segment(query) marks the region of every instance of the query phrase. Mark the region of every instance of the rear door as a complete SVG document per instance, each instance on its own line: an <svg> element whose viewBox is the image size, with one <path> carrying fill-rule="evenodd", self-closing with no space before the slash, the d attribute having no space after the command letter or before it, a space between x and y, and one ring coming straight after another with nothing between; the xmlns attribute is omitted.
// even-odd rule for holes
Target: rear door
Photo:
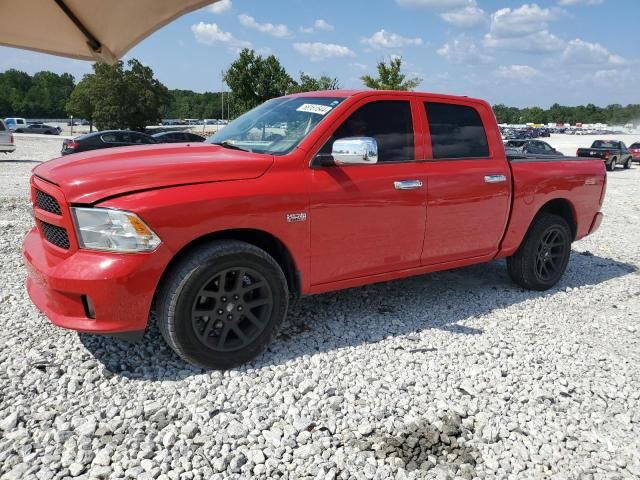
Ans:
<svg viewBox="0 0 640 480"><path fill-rule="evenodd" d="M377 95L372 99L365 99L352 107L344 119L331 129L307 172L310 192L311 284L317 285L405 269L419 266L424 237L426 217L426 173L424 163L415 160L422 158L422 135L415 135L414 127L417 123L416 110L412 109L410 96L388 95ZM316 159L331 157L332 144L337 138L374 137L378 144L378 163L366 165L320 166Z"/></svg>
<svg viewBox="0 0 640 480"><path fill-rule="evenodd" d="M427 188L427 222L422 264L428 265L496 254L505 229L509 211L511 182L510 169L498 140L489 145L486 127L497 129L493 115L484 104L461 100L427 100L422 102L426 139L425 154L427 158L428 183ZM491 130L491 138L498 138L498 133Z"/></svg>

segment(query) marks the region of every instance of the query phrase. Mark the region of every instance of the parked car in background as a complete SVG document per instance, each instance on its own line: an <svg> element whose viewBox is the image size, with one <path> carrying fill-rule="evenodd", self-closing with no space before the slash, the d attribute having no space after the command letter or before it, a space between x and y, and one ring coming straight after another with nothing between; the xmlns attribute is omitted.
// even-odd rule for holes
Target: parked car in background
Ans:
<svg viewBox="0 0 640 480"><path fill-rule="evenodd" d="M508 155L520 154L525 155L534 155L542 157L551 158L561 157L565 156L546 142L538 140L532 140L522 139L520 140L509 140L505 142L505 150Z"/></svg>
<svg viewBox="0 0 640 480"><path fill-rule="evenodd" d="M62 158L38 164L30 181L35 225L24 239L23 250L28 273L27 290L34 303L58 326L92 333L118 333L140 338L153 307L161 334L181 358L204 367L229 368L253 359L276 337L291 300L304 296L505 258L512 281L529 290L548 290L560 280L570 260L571 244L595 231L601 222L606 183L605 165L598 159L531 158L507 159L490 104L467 97L410 92L330 90L275 98L248 112L201 144L162 145L83 154L81 161ZM285 121L287 128L277 136L264 127Z"/></svg>
<svg viewBox="0 0 640 480"><path fill-rule="evenodd" d="M0 120L0 153L7 153L15 151L15 146L13 134L7 127L3 120Z"/></svg>
<svg viewBox="0 0 640 480"><path fill-rule="evenodd" d="M615 140L597 140L592 143L591 148L578 148L576 155L580 157L599 158L603 159L608 171L613 171L618 164L623 165L625 169L630 168L632 163L632 155L623 142Z"/></svg>
<svg viewBox="0 0 640 480"><path fill-rule="evenodd" d="M117 147L154 144L159 143L151 136L141 132L121 130L113 130L111 131L102 131L81 135L72 139L64 139L62 147L61 154L66 155L85 151Z"/></svg>
<svg viewBox="0 0 640 480"><path fill-rule="evenodd" d="M637 142L632 144L629 148L629 150L632 156L633 161L640 163L640 142Z"/></svg>
<svg viewBox="0 0 640 480"><path fill-rule="evenodd" d="M188 132L178 131L168 131L166 132L162 132L151 135L157 142L162 143L170 143L203 142L207 139L199 135Z"/></svg>
<svg viewBox="0 0 640 480"><path fill-rule="evenodd" d="M26 127L27 125L26 119L14 117L4 118L4 122L6 126L9 130L14 131L18 128Z"/></svg>
<svg viewBox="0 0 640 480"><path fill-rule="evenodd" d="M41 123L30 123L25 126L14 129L14 133L29 133L34 134L55 135L59 135L62 131L60 127L56 126L53 126Z"/></svg>

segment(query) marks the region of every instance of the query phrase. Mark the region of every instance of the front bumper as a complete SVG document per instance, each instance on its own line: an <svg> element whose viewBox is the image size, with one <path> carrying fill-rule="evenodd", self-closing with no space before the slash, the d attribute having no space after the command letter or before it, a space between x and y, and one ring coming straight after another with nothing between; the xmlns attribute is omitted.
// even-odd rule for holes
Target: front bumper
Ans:
<svg viewBox="0 0 640 480"><path fill-rule="evenodd" d="M26 288L33 303L57 326L82 332L97 333L118 333L143 331L146 327L153 297L162 274L171 257L169 250L162 244L152 253L120 254L82 250L77 250L70 256L62 257L50 252L36 228L28 233L23 242L23 255L27 270ZM82 296L89 298L95 312L95 318L89 318Z"/></svg>

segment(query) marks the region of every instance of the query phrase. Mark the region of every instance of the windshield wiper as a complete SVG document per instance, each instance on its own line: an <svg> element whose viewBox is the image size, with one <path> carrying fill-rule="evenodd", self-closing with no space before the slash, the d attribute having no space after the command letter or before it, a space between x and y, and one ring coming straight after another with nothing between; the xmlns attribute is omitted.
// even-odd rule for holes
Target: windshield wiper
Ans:
<svg viewBox="0 0 640 480"><path fill-rule="evenodd" d="M212 142L213 145L217 145L230 149L243 151L248 152L252 152L252 150L244 148L241 147L227 140L220 142Z"/></svg>

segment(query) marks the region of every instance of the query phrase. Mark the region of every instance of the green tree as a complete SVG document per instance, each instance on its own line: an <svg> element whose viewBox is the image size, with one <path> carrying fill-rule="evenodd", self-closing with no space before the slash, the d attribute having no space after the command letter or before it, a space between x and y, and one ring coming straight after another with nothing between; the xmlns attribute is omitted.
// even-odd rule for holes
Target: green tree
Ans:
<svg viewBox="0 0 640 480"><path fill-rule="evenodd" d="M293 80L273 54L265 58L249 49L243 49L240 53L239 58L233 62L224 75L224 80L231 89L233 97L234 113L237 114L255 107L270 99L287 94L295 84Z"/></svg>
<svg viewBox="0 0 640 480"><path fill-rule="evenodd" d="M295 93L330 90L336 90L340 88L340 84L337 78L332 78L328 76L324 75L318 78L315 78L301 71L299 83L298 81L291 88L289 93Z"/></svg>
<svg viewBox="0 0 640 480"><path fill-rule="evenodd" d="M408 79L401 72L402 59L399 56L391 59L388 66L384 61L379 62L377 66L378 76L377 78L367 75L360 78L366 86L373 89L384 90L411 90L417 87L423 80L417 77Z"/></svg>
<svg viewBox="0 0 640 480"><path fill-rule="evenodd" d="M95 79L95 74L86 74L83 78L72 91L66 104L66 109L67 113L79 119L83 119L89 121L90 127L90 131L93 131L93 125L95 113L95 105L93 91Z"/></svg>
<svg viewBox="0 0 640 480"><path fill-rule="evenodd" d="M78 116L85 116L87 112L92 112L92 117L99 128L126 128L136 130L143 130L147 124L159 122L162 110L170 101L168 89L154 77L151 69L143 65L136 58L127 62L128 70L121 61L113 65L99 64L94 64L94 72L76 95L78 101L70 106L85 111Z"/></svg>

